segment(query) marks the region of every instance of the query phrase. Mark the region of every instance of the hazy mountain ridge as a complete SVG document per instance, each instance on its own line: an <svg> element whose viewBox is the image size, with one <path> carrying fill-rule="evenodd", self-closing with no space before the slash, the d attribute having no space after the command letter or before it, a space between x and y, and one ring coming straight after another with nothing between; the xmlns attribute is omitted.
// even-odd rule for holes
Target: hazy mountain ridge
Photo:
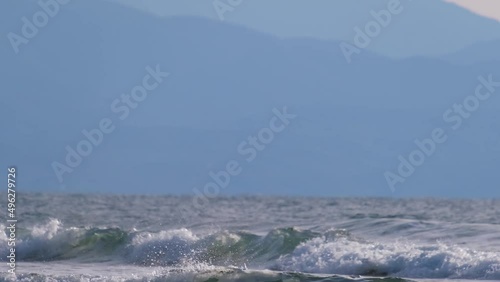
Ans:
<svg viewBox="0 0 500 282"><path fill-rule="evenodd" d="M448 53L457 51L480 41L490 41L500 39L500 22L487 18L482 17L454 4L438 0L400 0L403 11L397 15L393 15L390 22L368 47L368 49L390 57L435 56L444 55ZM263 0L243 1L231 11L224 13L224 21L238 24L282 37L310 37L318 39L340 40L352 43L355 35L354 27L364 28L366 24L374 19L370 11L377 12L387 8L389 0L318 0L312 4L306 1L298 0L278 0L270 2ZM170 16L179 14L204 17L219 20L218 14L210 1L193 4L182 0L162 1L138 1L112 0L145 10L157 15Z"/></svg>
<svg viewBox="0 0 500 282"><path fill-rule="evenodd" d="M66 191L87 191L134 192L137 187L149 193L190 193L193 186L202 187L209 179L208 172L222 169L228 160L244 158L236 153L238 144L268 124L274 107L287 106L298 118L245 168L243 173L231 182L230 193L280 193L292 187L304 187L304 194L331 195L391 195L382 173L388 169L396 170L398 154L408 155L415 147L412 140L427 138L434 127L445 126L441 116L445 110L474 92L478 76L492 73L500 81L500 70L497 62L466 65L458 65L434 58L388 59L365 50L349 65L335 42L310 39L281 39L238 26L194 17L160 18L107 2L74 2L62 8L58 16L15 55L4 39L0 46L0 60L5 63L0 70L5 93L0 114L1 125L10 133L2 139L1 153L7 163L18 165L24 175L19 185L25 189L59 189L59 184L51 166L52 161L64 162L66 145L73 146L83 138L82 130L96 128L101 118L109 117L116 121L117 128L70 174L65 174ZM498 135L493 134L499 127L495 113L500 106L499 97L492 97L462 129L415 173L398 191L399 195L468 195L487 190L486 184L498 182L498 176L492 171L497 165ZM110 108L111 102L140 83L148 66L159 65L171 74L125 121L119 122ZM18 17L23 8L17 7L12 15L0 11L9 21L8 28L21 24ZM0 31L5 35L10 30L3 27Z"/></svg>
<svg viewBox="0 0 500 282"><path fill-rule="evenodd" d="M476 43L463 49L453 53L443 56L444 59L450 62L455 63L468 65L480 63L489 63L493 62L500 63L500 52L497 51L500 50L500 40L496 40L490 41Z"/></svg>

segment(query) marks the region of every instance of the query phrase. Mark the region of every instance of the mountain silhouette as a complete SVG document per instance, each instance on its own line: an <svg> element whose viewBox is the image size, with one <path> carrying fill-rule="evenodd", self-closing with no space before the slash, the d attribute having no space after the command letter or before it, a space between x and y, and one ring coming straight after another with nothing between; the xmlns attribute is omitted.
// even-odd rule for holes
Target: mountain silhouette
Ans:
<svg viewBox="0 0 500 282"><path fill-rule="evenodd" d="M3 91L0 115L1 127L5 133L1 141L0 154L6 163L19 166L20 189L39 191L45 190L79 192L160 193L191 194L193 186L200 189L211 180L208 173L223 170L229 160L237 159L244 169L221 194L283 194L292 190L305 195L369 196L392 195L384 177L384 171L397 169L399 155L407 156L415 147L414 140L428 138L435 127L450 128L442 119L443 112L475 91L479 77L491 75L500 81L498 63L493 61L463 65L432 57L390 58L365 50L351 64L347 64L337 41L300 38L285 39L238 25L197 17L156 17L142 11L105 1L74 1L62 7L57 15L16 53L5 37L0 46L0 56ZM397 196L469 196L500 195L489 186L498 182L497 166L500 137L498 113L500 99L492 95L457 132L448 131L449 141L439 147L413 175L397 187ZM81 131L96 129L103 118L110 118L116 127L71 173L64 174L64 181L60 184L52 166L54 162L65 163L67 145L74 149L85 137ZM281 110L285 107L298 117L248 164L237 149L239 144L269 125L274 108ZM141 83L148 66L171 73L126 119L120 120L111 108L112 102ZM0 27L1 34L20 33L23 15L29 17L39 10L36 2L15 2L2 3L1 16L9 23Z"/></svg>

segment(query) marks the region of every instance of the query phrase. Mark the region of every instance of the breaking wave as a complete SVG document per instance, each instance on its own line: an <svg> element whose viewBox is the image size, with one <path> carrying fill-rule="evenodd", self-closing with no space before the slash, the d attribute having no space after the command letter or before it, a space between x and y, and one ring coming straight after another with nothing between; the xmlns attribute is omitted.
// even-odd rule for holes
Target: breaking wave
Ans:
<svg viewBox="0 0 500 282"><path fill-rule="evenodd" d="M433 245L422 245L404 241L382 242L372 242L354 236L345 230L330 230L326 232L318 232L290 227L272 230L266 234L255 234L244 231L220 231L207 234L196 234L187 229L166 230L154 233L137 230L122 230L118 228L80 227L65 227L58 219L53 219L45 224L34 226L30 229L19 229L16 247L18 260L29 262L44 262L68 260L77 260L81 262L111 262L124 265L166 267L170 269L190 269L197 272L201 268L207 271L221 268L227 270L227 275L246 274L237 271L260 270L259 275L292 275L297 272L303 275L330 275L329 282L347 278L332 275L355 275L385 277L472 279L483 279L500 280L500 254L495 252L478 251L454 245L448 245L438 242ZM5 261L8 252L5 233L0 233L0 240L3 246L0 250L1 260Z"/></svg>

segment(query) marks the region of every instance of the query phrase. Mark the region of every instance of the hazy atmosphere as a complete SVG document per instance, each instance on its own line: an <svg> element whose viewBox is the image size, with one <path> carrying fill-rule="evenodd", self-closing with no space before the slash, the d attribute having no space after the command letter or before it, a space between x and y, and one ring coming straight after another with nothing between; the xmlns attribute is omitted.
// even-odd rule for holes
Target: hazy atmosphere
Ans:
<svg viewBox="0 0 500 282"><path fill-rule="evenodd" d="M480 16L453 4L440 1L402 1L388 23L372 38L356 33L373 19L370 11L387 7L387 1L316 1L314 6L303 1L243 1L236 7L217 6L208 2L171 1L129 1L128 5L102 1L74 1L64 6L32 38L20 39L23 32L35 33L23 25L23 16L35 14L41 7L34 1L4 2L2 32L7 35L1 43L5 91L1 121L7 133L0 148L5 163L22 167L23 180L18 184L25 190L39 191L137 193L159 193L190 194L212 180L210 174L223 170L231 159L241 163L241 173L232 178L221 194L272 194L340 196L410 196L487 197L500 195L496 185L500 176L496 171L499 161L500 121L496 115L500 102L494 95L481 103L470 118L458 114L452 108L474 92L480 78L497 80L500 39L499 22ZM416 146L415 140L425 140L439 126L448 137L409 177L398 178L393 192L389 187L384 172L398 173L399 155L407 159ZM269 144L242 144L269 124L274 109L288 111L295 116L283 131L270 136ZM126 98L150 71L146 68L170 74L153 78L154 89L127 104ZM109 120L111 129L88 148L90 132L98 127L103 119ZM454 112L442 117L449 108ZM356 47L356 40L366 46Z"/></svg>
<svg viewBox="0 0 500 282"><path fill-rule="evenodd" d="M0 281L79 281L98 278L102 281L232 281L346 281L344 275L398 279L455 279L500 281L499 197L500 163L500 1L494 0L165 0L24 0L0 2L0 71L3 88L0 115L0 155L5 171L0 178L5 187L5 238L0 234L2 262L12 263L9 237L17 233L19 276L0 276ZM19 218L19 229L7 229ZM68 270L83 265L81 273Z"/></svg>

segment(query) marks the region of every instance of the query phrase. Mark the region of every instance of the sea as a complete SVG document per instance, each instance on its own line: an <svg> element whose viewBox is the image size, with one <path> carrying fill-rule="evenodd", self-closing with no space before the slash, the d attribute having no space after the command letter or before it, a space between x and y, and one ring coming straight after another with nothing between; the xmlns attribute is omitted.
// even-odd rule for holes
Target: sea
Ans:
<svg viewBox="0 0 500 282"><path fill-rule="evenodd" d="M0 281L267 281L271 282L326 281L466 281L479 280L500 281L500 200L435 199L431 198L400 199L394 198L325 198L250 196L218 197L210 199L200 207L188 196L58 194L18 193L16 197L15 273L9 273L8 257L10 253L7 217L7 196L2 194L5 204L0 212L2 232L0 232Z"/></svg>

